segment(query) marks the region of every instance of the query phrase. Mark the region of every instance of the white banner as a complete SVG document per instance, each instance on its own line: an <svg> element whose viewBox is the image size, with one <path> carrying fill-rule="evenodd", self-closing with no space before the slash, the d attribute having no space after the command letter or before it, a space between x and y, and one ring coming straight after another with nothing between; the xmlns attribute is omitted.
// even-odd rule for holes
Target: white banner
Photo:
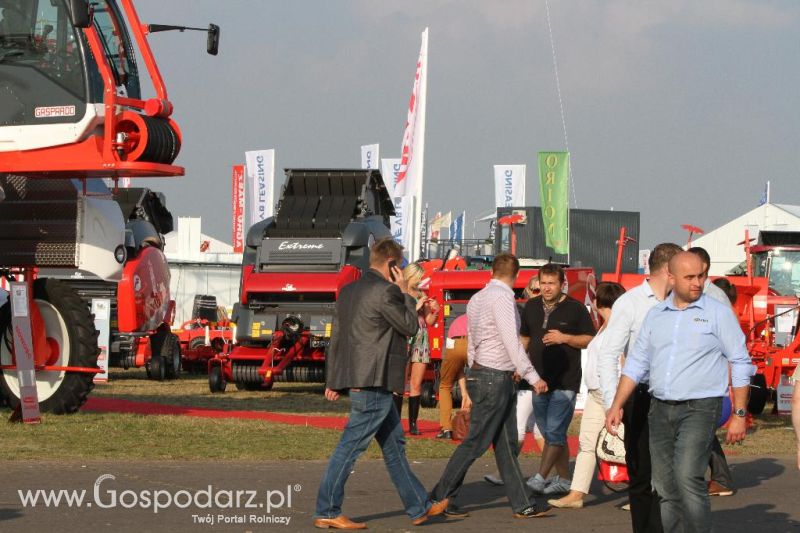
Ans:
<svg viewBox="0 0 800 533"><path fill-rule="evenodd" d="M361 145L361 169L378 169L380 160L379 157L379 144L373 144L369 145Z"/></svg>
<svg viewBox="0 0 800 533"><path fill-rule="evenodd" d="M391 217L391 230L393 238L402 245L405 249L404 255L410 259L410 247L412 246L411 229L412 224L408 221L413 221L415 217L414 200L414 196L405 196L403 197L396 197L393 199L395 208L396 216Z"/></svg>
<svg viewBox="0 0 800 533"><path fill-rule="evenodd" d="M110 313L111 303L111 299L93 298L91 301L91 311L94 317L95 328L98 332L98 337L97 341L100 352L97 359L97 365L103 372L94 375L94 383L108 382L108 372L110 336L110 326L111 318Z"/></svg>
<svg viewBox="0 0 800 533"><path fill-rule="evenodd" d="M246 159L246 179L249 184L250 226L274 215L274 164L275 152L273 148L269 150L249 151L245 153Z"/></svg>
<svg viewBox="0 0 800 533"><path fill-rule="evenodd" d="M495 194L497 207L518 207L525 206L525 185L526 165L494 165Z"/></svg>
<svg viewBox="0 0 800 533"><path fill-rule="evenodd" d="M427 89L428 53L428 27L421 34L421 46L416 69L414 82L408 108L407 118L403 138L401 154L401 166L395 190L395 196L414 196L417 207L422 205L423 173L425 129L426 95ZM419 257L420 249L420 236L422 232L421 222L416 215L411 222L411 230L409 253L409 260L414 261Z"/></svg>
<svg viewBox="0 0 800 533"><path fill-rule="evenodd" d="M400 159L381 159L381 173L388 192L392 199L396 197L394 192L398 175L400 171Z"/></svg>

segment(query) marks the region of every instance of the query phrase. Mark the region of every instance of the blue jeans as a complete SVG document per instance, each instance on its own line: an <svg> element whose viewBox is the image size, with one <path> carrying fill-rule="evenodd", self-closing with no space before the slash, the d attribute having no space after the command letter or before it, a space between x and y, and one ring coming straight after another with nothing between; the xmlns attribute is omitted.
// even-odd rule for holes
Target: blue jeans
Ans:
<svg viewBox="0 0 800 533"><path fill-rule="evenodd" d="M547 393L534 395L533 399L534 411L538 427L548 445L561 446L567 446L567 431L574 414L576 399L576 392L568 390L557 389Z"/></svg>
<svg viewBox="0 0 800 533"><path fill-rule="evenodd" d="M653 485L660 498L661 517L664 531L668 533L684 531L688 533L711 532L711 519L710 500L705 479L716 429L722 406L722 398L711 398L692 400L673 404L653 398L649 415L650 445L652 464L652 479Z"/></svg>
<svg viewBox="0 0 800 533"><path fill-rule="evenodd" d="M490 445L494 445L495 458L505 489L513 510L518 513L532 504L534 500L521 472L517 456L518 452L518 441L516 421L516 392L512 377L513 373L485 368L469 370L467 377L467 387L472 403L469 431L467 437L454 452L445 469L440 480L431 492L432 500L439 501L445 498L455 499L467 473L474 461L483 455Z"/></svg>
<svg viewBox="0 0 800 533"><path fill-rule="evenodd" d="M351 409L350 417L339 442L331 456L318 491L315 518L334 518L341 515L344 496L344 486L356 460L367 448L374 436L381 447L384 460L388 473L400 496L407 514L413 519L423 516L431 506L425 489L411 470L405 454L405 439L399 416L394 406L392 392L377 388L366 388L350 390Z"/></svg>

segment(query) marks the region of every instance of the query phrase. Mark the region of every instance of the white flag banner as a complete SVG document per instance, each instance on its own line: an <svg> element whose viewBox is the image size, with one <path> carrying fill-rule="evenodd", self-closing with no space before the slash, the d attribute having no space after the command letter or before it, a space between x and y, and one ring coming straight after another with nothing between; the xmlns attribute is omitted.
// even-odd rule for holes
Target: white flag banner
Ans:
<svg viewBox="0 0 800 533"><path fill-rule="evenodd" d="M516 207L525 206L525 193L526 165L494 165L495 193L497 207Z"/></svg>
<svg viewBox="0 0 800 533"><path fill-rule="evenodd" d="M415 219L414 200L414 196L394 197L394 204L396 215L391 218L391 231L394 239L405 248L405 254L408 258L411 251L410 247L412 244L411 232L412 226L411 222Z"/></svg>
<svg viewBox="0 0 800 533"><path fill-rule="evenodd" d="M379 144L373 144L369 145L361 145L361 169L378 169L380 160L379 157Z"/></svg>
<svg viewBox="0 0 800 533"><path fill-rule="evenodd" d="M394 193L397 179L400 169L400 159L381 159L381 174L390 196L393 198L397 197Z"/></svg>
<svg viewBox="0 0 800 533"><path fill-rule="evenodd" d="M425 127L426 93L427 87L428 51L428 27L421 34L421 46L411 96L409 102L407 117L403 138L401 154L401 163L394 194L398 197L410 195L415 197L415 205L420 206L422 197ZM409 260L416 260L419 256L420 245L419 240L422 233L421 221L417 215L411 221L411 245L409 249Z"/></svg>
<svg viewBox="0 0 800 533"><path fill-rule="evenodd" d="M275 152L273 148L269 150L249 151L245 153L246 159L246 179L248 183L250 212L250 226L274 215L274 172Z"/></svg>

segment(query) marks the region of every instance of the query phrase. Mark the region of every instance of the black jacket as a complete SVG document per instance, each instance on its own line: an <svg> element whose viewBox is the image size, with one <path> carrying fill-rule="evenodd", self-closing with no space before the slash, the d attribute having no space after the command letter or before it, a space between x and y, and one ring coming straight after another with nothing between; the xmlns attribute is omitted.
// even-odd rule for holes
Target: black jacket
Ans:
<svg viewBox="0 0 800 533"><path fill-rule="evenodd" d="M335 390L368 387L378 387L400 393L405 390L405 371L408 359L407 337L415 335L419 326L415 299L402 293L398 287L384 279L380 272L370 269L358 280L342 288L337 301L330 345L326 355L326 387Z"/></svg>

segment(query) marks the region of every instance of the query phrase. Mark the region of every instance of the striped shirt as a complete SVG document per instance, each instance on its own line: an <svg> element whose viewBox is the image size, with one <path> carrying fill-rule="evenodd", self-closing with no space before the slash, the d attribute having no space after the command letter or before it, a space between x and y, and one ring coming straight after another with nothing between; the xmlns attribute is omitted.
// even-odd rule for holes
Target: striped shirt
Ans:
<svg viewBox="0 0 800 533"><path fill-rule="evenodd" d="M515 371L532 385L541 379L534 369L519 339L520 319L512 289L502 281L492 279L487 286L472 297L467 306L468 328L468 363L470 367L475 363L488 368L506 371Z"/></svg>

